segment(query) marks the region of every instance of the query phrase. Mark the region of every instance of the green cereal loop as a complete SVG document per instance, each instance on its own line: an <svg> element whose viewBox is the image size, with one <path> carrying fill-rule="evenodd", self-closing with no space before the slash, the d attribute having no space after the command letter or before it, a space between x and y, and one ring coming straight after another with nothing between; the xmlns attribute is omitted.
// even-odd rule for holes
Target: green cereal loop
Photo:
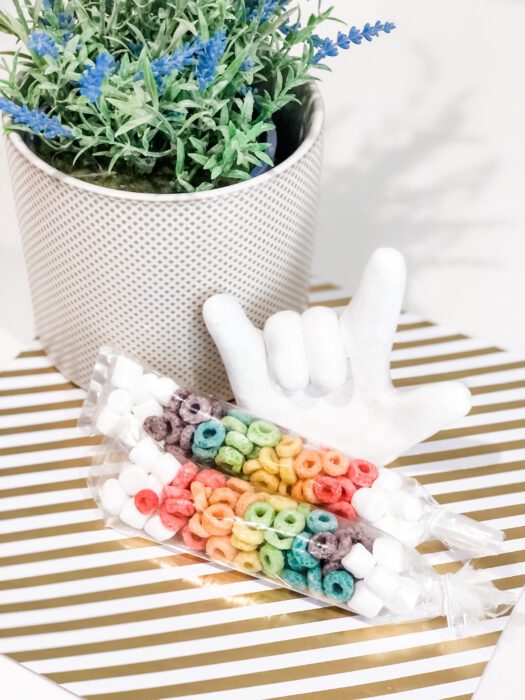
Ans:
<svg viewBox="0 0 525 700"><path fill-rule="evenodd" d="M226 428L219 422L215 420L210 420L199 424L194 431L193 441L192 446L204 449L214 449L218 450L224 442L226 432Z"/></svg>
<svg viewBox="0 0 525 700"><path fill-rule="evenodd" d="M215 461L216 465L224 468L228 471L235 473L240 473L245 460L243 455L239 451L232 447L226 446L222 446L218 451Z"/></svg>
<svg viewBox="0 0 525 700"><path fill-rule="evenodd" d="M308 544L311 537L310 533L303 532L294 538L294 542L292 546L292 560L304 568L311 569L319 565L319 561L308 552Z"/></svg>
<svg viewBox="0 0 525 700"><path fill-rule="evenodd" d="M321 568L318 564L318 566L308 570L306 575L308 587L311 593L315 595L323 594L323 584Z"/></svg>
<svg viewBox="0 0 525 700"><path fill-rule="evenodd" d="M306 519L307 527L312 533L323 532L334 532L338 527L338 522L336 516L329 512L317 509L310 512Z"/></svg>
<svg viewBox="0 0 525 700"><path fill-rule="evenodd" d="M323 584L323 589L326 596L339 602L344 602L348 600L352 597L354 590L354 578L346 571L337 570L329 573L324 577Z"/></svg>
<svg viewBox="0 0 525 700"><path fill-rule="evenodd" d="M207 449L200 448L192 444L192 452L195 458L200 461L208 463L212 463L217 455L218 451L216 448Z"/></svg>
<svg viewBox="0 0 525 700"><path fill-rule="evenodd" d="M230 446L236 449L244 455L245 457L249 455L253 449L253 443L242 433L235 430L231 430L226 433L225 441L226 445Z"/></svg>
<svg viewBox="0 0 525 700"><path fill-rule="evenodd" d="M275 510L269 503L262 501L256 501L247 507L244 514L244 520L253 524L261 528L271 528L275 514Z"/></svg>
<svg viewBox="0 0 525 700"><path fill-rule="evenodd" d="M249 425L247 436L255 445L262 447L268 446L273 447L277 445L281 437L281 433L277 427L271 423L260 420L256 420Z"/></svg>
<svg viewBox="0 0 525 700"><path fill-rule="evenodd" d="M298 511L298 509L286 509L279 512L275 518L274 523L274 528L286 536L293 536L297 535L305 529L306 520L303 514Z"/></svg>
<svg viewBox="0 0 525 700"><path fill-rule="evenodd" d="M257 459L259 456L261 448L258 446L254 446L252 450L246 457L247 460L250 460Z"/></svg>
<svg viewBox="0 0 525 700"><path fill-rule="evenodd" d="M249 426L253 420L252 416L238 409L233 409L228 411L227 415L231 417L235 418L240 421L247 426Z"/></svg>
<svg viewBox="0 0 525 700"><path fill-rule="evenodd" d="M271 545L278 549L283 550L287 550L291 548L293 543L293 537L286 537L278 531L272 529L270 530L266 530L264 536L265 540Z"/></svg>
<svg viewBox="0 0 525 700"><path fill-rule="evenodd" d="M259 558L263 571L268 575L276 577L280 575L284 567L285 562L283 552L267 543L259 549Z"/></svg>
<svg viewBox="0 0 525 700"><path fill-rule="evenodd" d="M286 550L286 559L287 567L295 571L299 572L303 572L307 569L299 560L296 554L293 550L294 549Z"/></svg>
<svg viewBox="0 0 525 700"><path fill-rule="evenodd" d="M240 420L233 416L227 415L221 421L227 432L234 430L241 433L245 435L248 430L247 426Z"/></svg>
<svg viewBox="0 0 525 700"><path fill-rule="evenodd" d="M307 582L307 578L305 574L292 569L284 568L281 575L284 581L294 588L302 591L306 591L308 587Z"/></svg>
<svg viewBox="0 0 525 700"><path fill-rule="evenodd" d="M310 504L303 502L298 504L297 509L299 512L303 514L306 519L307 517L310 512L312 508Z"/></svg>

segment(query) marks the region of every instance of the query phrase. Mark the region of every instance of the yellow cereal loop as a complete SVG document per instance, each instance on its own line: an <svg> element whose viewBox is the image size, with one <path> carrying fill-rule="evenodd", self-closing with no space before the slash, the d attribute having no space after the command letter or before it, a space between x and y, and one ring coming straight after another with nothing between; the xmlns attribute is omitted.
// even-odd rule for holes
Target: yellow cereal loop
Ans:
<svg viewBox="0 0 525 700"><path fill-rule="evenodd" d="M254 552L259 545L253 545L249 544L244 541L237 538L233 533L231 536L231 543L235 548L244 552Z"/></svg>
<svg viewBox="0 0 525 700"><path fill-rule="evenodd" d="M288 496L289 494L289 490L292 486L284 481L280 481L278 488L278 493L283 496Z"/></svg>
<svg viewBox="0 0 525 700"><path fill-rule="evenodd" d="M243 474L249 475L256 471L260 470L262 467L260 463L257 459L251 459L253 460L248 460L244 462L243 467Z"/></svg>
<svg viewBox="0 0 525 700"><path fill-rule="evenodd" d="M264 541L264 532L251 527L246 522L236 521L233 526L232 531L237 539L251 545L257 546Z"/></svg>
<svg viewBox="0 0 525 700"><path fill-rule="evenodd" d="M262 568L260 562L258 554L256 551L250 552L245 552L241 551L234 557L233 563L236 567L241 568L251 573L255 573L260 572Z"/></svg>
<svg viewBox="0 0 525 700"><path fill-rule="evenodd" d="M274 475L270 474L263 469L260 469L250 475L250 483L257 488L270 493L274 493L277 491L279 484L279 479Z"/></svg>
<svg viewBox="0 0 525 700"><path fill-rule="evenodd" d="M279 457L294 457L298 455L301 451L303 446L301 438L296 436L288 435L284 435L276 447L276 452Z"/></svg>
<svg viewBox="0 0 525 700"><path fill-rule="evenodd" d="M295 484L298 478L294 468L293 461L293 457L286 457L284 458L280 458L279 463L279 473L281 480L289 484Z"/></svg>
<svg viewBox="0 0 525 700"><path fill-rule="evenodd" d="M260 451L258 458L258 460L262 468L270 474L275 475L279 474L279 459L275 450L271 447L263 447Z"/></svg>
<svg viewBox="0 0 525 700"><path fill-rule="evenodd" d="M268 499L269 504L278 512L288 509L294 509L298 507L298 503L292 499L281 495L271 494Z"/></svg>

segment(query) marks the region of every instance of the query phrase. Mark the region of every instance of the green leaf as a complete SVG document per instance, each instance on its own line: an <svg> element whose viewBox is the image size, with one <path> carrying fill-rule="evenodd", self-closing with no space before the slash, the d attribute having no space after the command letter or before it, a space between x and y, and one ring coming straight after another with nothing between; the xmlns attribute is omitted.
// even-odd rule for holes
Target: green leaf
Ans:
<svg viewBox="0 0 525 700"><path fill-rule="evenodd" d="M125 124L118 129L115 133L115 137L118 137L140 126L150 122L154 116L151 115L144 115L130 120Z"/></svg>

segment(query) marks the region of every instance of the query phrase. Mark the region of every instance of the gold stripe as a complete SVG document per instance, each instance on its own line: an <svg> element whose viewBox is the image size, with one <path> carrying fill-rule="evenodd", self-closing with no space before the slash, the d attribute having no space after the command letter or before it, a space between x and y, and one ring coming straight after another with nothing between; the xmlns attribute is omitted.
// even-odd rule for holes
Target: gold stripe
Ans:
<svg viewBox="0 0 525 700"><path fill-rule="evenodd" d="M394 467L403 466L420 465L431 462L438 461L444 461L485 454L498 453L502 451L525 448L525 440L519 440L490 444L478 444L463 448L458 448L427 453L411 455L406 455L398 458L388 466Z"/></svg>
<svg viewBox="0 0 525 700"><path fill-rule="evenodd" d="M69 523L62 525L14 532L12 533L4 533L0 534L0 544L23 541L42 538L69 534L99 531L107 528L102 520L89 521L73 523Z"/></svg>
<svg viewBox="0 0 525 700"><path fill-rule="evenodd" d="M45 392L79 389L78 386L71 382L64 381L64 383L32 387L28 387L6 390L0 390L0 397L12 396Z"/></svg>
<svg viewBox="0 0 525 700"><path fill-rule="evenodd" d="M525 360L484 367L474 368L420 376L395 379L393 383L395 387L402 387L411 386L450 380L459 379L487 374L499 372L508 371L515 369L520 369L525 367Z"/></svg>
<svg viewBox="0 0 525 700"><path fill-rule="evenodd" d="M290 640L223 650L218 652L202 653L179 657L107 667L58 672L47 675L51 680L59 684L81 682L148 673L159 673L239 661L261 659L271 656L305 651L328 646L320 642L325 634L320 637L308 637L296 640ZM270 677L267 682L278 682L283 673L287 675L291 670L292 676L285 680L299 679L302 671L309 677L323 676L331 674L369 669L385 664L385 652L377 652L339 660L325 661L288 668L263 671L212 680L213 684L218 680L226 684L222 689L231 690L232 679L235 688L259 685L261 681L250 682L254 677L260 679L268 673ZM387 663L395 664L495 645L501 633L497 631L473 637L464 638L389 651ZM197 683L198 692L202 692L200 684L204 681L197 681L188 683L190 687ZM242 678L241 685L236 684L236 678ZM202 675L213 676L213 672ZM348 643L341 640L339 644Z"/></svg>
<svg viewBox="0 0 525 700"><path fill-rule="evenodd" d="M417 550L422 554L430 554L447 551L447 547L439 541L435 540L427 541L417 546ZM525 537L525 526L517 526L519 527L508 528L502 531L505 533L505 539L509 541L511 540L523 538Z"/></svg>
<svg viewBox="0 0 525 700"><path fill-rule="evenodd" d="M44 367L42 368L23 369L17 370L12 370L0 371L0 379L5 378L47 374L56 373L60 372L54 367Z"/></svg>
<svg viewBox="0 0 525 700"><path fill-rule="evenodd" d="M476 569L484 569L503 566L513 564L523 563L525 560L525 550L504 553L475 559L475 565ZM463 562L459 561L454 561L435 565L434 568L439 575L450 573L454 573L462 567ZM500 589L500 581L495 580L494 585Z"/></svg>
<svg viewBox="0 0 525 700"><path fill-rule="evenodd" d="M226 677L212 678L150 689L144 689L112 692L94 696L85 696L87 700L96 698L100 700L150 700L225 691L229 691L274 683L298 681L379 667L392 664L404 663L427 659L495 645L501 632L493 632L475 637L456 639L413 647L329 661L324 660L314 664L300 665L279 669L271 669ZM356 686L344 688L345 698L370 697L374 683L368 683L356 694ZM169 659L152 662L149 665L153 673L177 661ZM410 683L416 676L397 679L404 686L398 690L405 690L405 683ZM65 676L66 672L48 675L52 680ZM382 681L381 685L391 688L391 681ZM298 697L319 696L319 691L313 694L294 696ZM323 700L330 695L322 691ZM449 674L457 669L445 669ZM475 664L476 670L484 664ZM100 673L104 673L105 669L99 669ZM462 673L468 667L463 666ZM142 667L141 663L134 667ZM208 671L213 676L213 670ZM428 679L429 673L424 675Z"/></svg>
<svg viewBox="0 0 525 700"><path fill-rule="evenodd" d="M369 682L363 685L353 686L321 691L322 695L317 692L296 694L292 697L296 700L360 700L374 696L408 691L436 686L457 681L480 677L485 669L487 661L452 668L401 677L383 681ZM119 697L115 693L92 696L86 696L84 700L121 700L124 696ZM155 700L171 696L167 695L151 694L147 690L141 700ZM275 696L272 700L290 700L290 696L282 697ZM135 700L130 696L126 696L130 700Z"/></svg>
<svg viewBox="0 0 525 700"><path fill-rule="evenodd" d="M402 323L397 325L396 332L400 332L419 329L428 328L435 326L435 324L427 321L419 321L421 322L406 323Z"/></svg>
<svg viewBox="0 0 525 700"><path fill-rule="evenodd" d="M483 510L467 512L464 514L478 521L492 520L509 517L525 515L525 503L517 504L484 509Z"/></svg>
<svg viewBox="0 0 525 700"><path fill-rule="evenodd" d="M520 408L525 408L525 400L516 400L507 402L492 404L485 404L477 406L473 406L470 411L468 415L475 415L505 410L510 410Z"/></svg>
<svg viewBox="0 0 525 700"><path fill-rule="evenodd" d="M26 358L39 357L46 356L45 350L41 349L42 350L24 351L18 354L17 358Z"/></svg>
<svg viewBox="0 0 525 700"><path fill-rule="evenodd" d="M525 461L521 460L515 462L491 464L486 466L459 469L450 471L417 475L417 481L424 485L449 481L460 479L487 475L499 473L505 473L519 471L525 469Z"/></svg>
<svg viewBox="0 0 525 700"><path fill-rule="evenodd" d="M326 283L327 284L323 284L313 285L309 287L309 294L317 293L319 292L337 290L335 289L339 288L332 284Z"/></svg>
<svg viewBox="0 0 525 700"><path fill-rule="evenodd" d="M393 360L390 364L391 369L395 369L421 365L431 364L437 362L458 360L468 358L503 352L499 348L493 347L483 348L454 353L449 353L440 355L436 355L399 360Z"/></svg>
<svg viewBox="0 0 525 700"><path fill-rule="evenodd" d="M91 446L97 445L101 443L104 437L98 435L91 437L82 437L59 441L40 443L4 448L0 448L0 456L19 454L29 452L42 451L56 449L65 449L70 447Z"/></svg>
<svg viewBox="0 0 525 700"><path fill-rule="evenodd" d="M344 297L337 299L330 300L310 301L308 304L309 307L318 306L322 306L326 307L335 308L339 307L346 306L350 303L352 297Z"/></svg>
<svg viewBox="0 0 525 700"><path fill-rule="evenodd" d="M501 383L475 387L468 387L472 395L479 395L487 393L492 393L501 391L512 390L520 388L525 388L525 380L516 380L514 381Z"/></svg>
<svg viewBox="0 0 525 700"><path fill-rule="evenodd" d="M445 700L471 700L472 698L472 694L465 694L465 695L449 697L445 698Z"/></svg>
<svg viewBox="0 0 525 700"><path fill-rule="evenodd" d="M455 335L441 336L417 340L398 342L393 344L393 350L399 350L423 346L459 341L469 339L468 336L461 334L453 334Z"/></svg>
<svg viewBox="0 0 525 700"><path fill-rule="evenodd" d="M65 502L40 506L30 507L0 512L0 521L4 520L50 514L80 510L85 510L97 507L92 499L86 499L77 501Z"/></svg>
<svg viewBox="0 0 525 700"><path fill-rule="evenodd" d="M17 426L0 429L0 436L10 435L56 429L65 429L78 427L78 419L71 419L69 420L65 420L47 423L27 425Z"/></svg>
<svg viewBox="0 0 525 700"><path fill-rule="evenodd" d="M80 399L77 400L65 401L54 403L42 404L31 406L16 407L3 409L0 409L0 416L24 414L38 412L82 407L84 402Z"/></svg>
<svg viewBox="0 0 525 700"><path fill-rule="evenodd" d="M442 430L424 441L429 442L460 437L483 434L493 432L498 432L507 430L520 429L525 427L525 419L521 419L512 421L492 423Z"/></svg>
<svg viewBox="0 0 525 700"><path fill-rule="evenodd" d="M93 457L84 457L82 458L78 458L54 462L50 462L30 464L13 467L0 468L0 476L10 476L41 472L52 471L74 467L82 467L92 465Z"/></svg>
<svg viewBox="0 0 525 700"><path fill-rule="evenodd" d="M81 478L72 480L32 485L8 489L0 490L0 499L28 495L43 493L47 493L72 489L80 489L86 487L86 478Z"/></svg>
<svg viewBox="0 0 525 700"><path fill-rule="evenodd" d="M457 492L436 495L435 498L441 505L463 501L474 500L480 498L525 492L525 482L519 482L521 483L504 484L488 487L468 490Z"/></svg>

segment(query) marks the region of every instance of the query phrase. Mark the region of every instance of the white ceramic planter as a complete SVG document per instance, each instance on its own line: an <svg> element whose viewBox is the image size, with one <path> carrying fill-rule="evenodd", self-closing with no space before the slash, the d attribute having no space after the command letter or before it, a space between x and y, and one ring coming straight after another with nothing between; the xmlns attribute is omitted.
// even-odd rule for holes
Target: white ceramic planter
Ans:
<svg viewBox="0 0 525 700"><path fill-rule="evenodd" d="M131 352L161 371L190 386L226 397L230 392L220 360L201 320L201 305L210 294L223 291L235 293L256 323L262 324L268 315L282 308L300 309L305 306L313 245L321 162L323 118L322 100L316 88L307 87L300 109L289 114L278 133L301 144L292 154L271 171L245 182L203 193L160 195L124 192L93 185L63 174L38 158L17 133L7 136L7 151L21 233L30 282L37 332L50 358L67 377L85 388L99 347L105 344Z"/></svg>

